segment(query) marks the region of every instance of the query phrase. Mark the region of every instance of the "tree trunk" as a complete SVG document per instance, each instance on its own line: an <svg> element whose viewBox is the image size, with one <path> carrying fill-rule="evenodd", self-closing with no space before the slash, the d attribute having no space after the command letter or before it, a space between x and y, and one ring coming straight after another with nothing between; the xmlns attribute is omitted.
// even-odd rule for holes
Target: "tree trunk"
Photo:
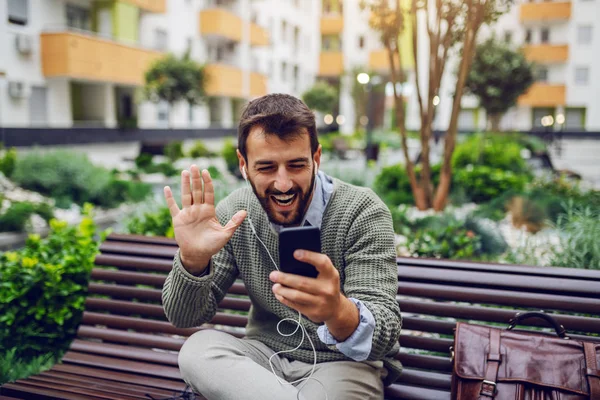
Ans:
<svg viewBox="0 0 600 400"><path fill-rule="evenodd" d="M445 140L444 157L440 178L440 182L436 191L433 203L433 208L437 211L443 210L446 206L450 190L452 174L451 161L452 155L455 147L458 119L458 115L460 111L462 95L466 78L472 62L474 52L476 35L481 23L479 18L482 12L483 5L479 4L474 18L468 23L464 41L463 52L463 57L460 63L459 73L457 79L451 117Z"/></svg>
<svg viewBox="0 0 600 400"><path fill-rule="evenodd" d="M494 114L490 114L489 116L490 126L490 130L493 132L500 132L500 123L502 115L500 113L496 113Z"/></svg>

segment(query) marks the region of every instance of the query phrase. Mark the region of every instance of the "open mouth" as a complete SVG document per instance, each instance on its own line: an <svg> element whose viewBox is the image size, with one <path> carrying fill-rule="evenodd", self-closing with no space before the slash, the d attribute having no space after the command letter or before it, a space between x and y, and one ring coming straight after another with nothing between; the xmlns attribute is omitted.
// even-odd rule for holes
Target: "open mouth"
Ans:
<svg viewBox="0 0 600 400"><path fill-rule="evenodd" d="M290 195L274 195L270 196L272 201L277 205L281 207L287 208L291 206L295 201L297 197L297 194L292 194Z"/></svg>

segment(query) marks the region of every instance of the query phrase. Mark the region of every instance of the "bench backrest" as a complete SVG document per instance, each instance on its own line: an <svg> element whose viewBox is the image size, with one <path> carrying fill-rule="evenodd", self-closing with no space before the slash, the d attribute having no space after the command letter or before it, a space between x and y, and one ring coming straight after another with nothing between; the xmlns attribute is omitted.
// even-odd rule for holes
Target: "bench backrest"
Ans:
<svg viewBox="0 0 600 400"><path fill-rule="evenodd" d="M551 312L573 337L592 336L586 339L600 341L600 271L576 269L534 267L409 258L398 258L398 299L403 316L403 329L400 340L402 350L398 357L406 368L398 384L388 390L388 396L401 398L406 391L422 391L422 397L427 398L431 390L449 391L451 362L449 351L453 341L453 330L457 320L505 326L517 311L531 310ZM184 329L176 328L167 321L161 305L161 289L177 248L174 240L166 238L112 234L102 245L92 276L83 320L73 349L79 352L106 357L116 356L132 360L132 369L137 361L151 361L171 368L168 376L178 379L177 354L186 337L200 329L215 327L239 337L243 337L250 302L242 282L236 282L220 305L220 310L210 324L201 328ZM535 330L545 326L544 321L531 320L526 323ZM163 368L156 376L166 377ZM107 351L99 342L110 345Z"/></svg>

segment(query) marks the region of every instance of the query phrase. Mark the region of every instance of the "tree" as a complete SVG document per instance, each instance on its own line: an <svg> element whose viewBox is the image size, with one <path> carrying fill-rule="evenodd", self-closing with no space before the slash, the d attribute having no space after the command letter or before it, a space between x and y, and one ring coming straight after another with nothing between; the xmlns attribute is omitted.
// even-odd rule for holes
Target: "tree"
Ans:
<svg viewBox="0 0 600 400"><path fill-rule="evenodd" d="M173 105L177 102L185 101L191 106L202 103L206 97L205 87L207 78L203 65L198 64L189 57L188 53L181 58L178 58L170 54L156 61L145 74L145 79L144 96L149 100L154 102L165 101L169 104L169 128L172 124L171 118Z"/></svg>
<svg viewBox="0 0 600 400"><path fill-rule="evenodd" d="M325 81L318 81L309 89L303 93L302 98L303 100L310 109L325 113L333 113L338 97L336 89Z"/></svg>
<svg viewBox="0 0 600 400"><path fill-rule="evenodd" d="M528 62L522 52L514 50L504 42L498 41L494 36L476 46L475 54L472 67L465 83L465 90L478 97L481 106L485 109L492 131L499 131L499 125L502 115L516 104L518 97L524 93L534 82L533 64Z"/></svg>
<svg viewBox="0 0 600 400"><path fill-rule="evenodd" d="M396 115L401 137L407 172L417 208L422 209L432 208L440 211L445 207L449 193L452 173L451 160L456 141L458 118L464 85L472 62L476 36L482 24L493 22L509 7L513 0L402 0L410 7L401 7L400 0L362 0L360 5L371 10L370 26L380 34L380 40L388 54ZM444 154L439 185L434 189L431 178L431 167L429 159L432 124L435 112L434 99L438 94L450 51L457 46L461 46L460 61L455 87L451 118L445 138ZM420 176L416 175L414 164L409 157L408 152L404 100L402 92L397 89L399 83L405 81L404 61L400 49L400 38L405 29L405 21L409 21L410 31L412 39L412 56L415 67L415 84L421 122L420 134L422 166ZM428 85L424 93L421 87L419 64L419 33L421 26L427 33L428 45Z"/></svg>

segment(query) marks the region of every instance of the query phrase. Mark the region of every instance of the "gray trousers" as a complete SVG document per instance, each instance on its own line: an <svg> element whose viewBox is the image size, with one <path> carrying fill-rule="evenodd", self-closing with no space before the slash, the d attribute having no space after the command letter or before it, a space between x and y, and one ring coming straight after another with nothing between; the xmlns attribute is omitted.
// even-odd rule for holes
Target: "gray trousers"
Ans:
<svg viewBox="0 0 600 400"><path fill-rule="evenodd" d="M258 340L239 339L217 330L205 330L196 333L189 337L179 352L179 368L184 379L196 393L200 393L209 400L298 400L318 400L322 399L335 400L356 400L383 399L384 390L382 380L386 372L381 361L375 362L363 362L345 361L318 363L311 380L292 385L282 385L273 374L268 360L275 352ZM272 358L272 362L275 373L283 380L290 382L309 376L313 365L297 361L291 361L278 355Z"/></svg>

